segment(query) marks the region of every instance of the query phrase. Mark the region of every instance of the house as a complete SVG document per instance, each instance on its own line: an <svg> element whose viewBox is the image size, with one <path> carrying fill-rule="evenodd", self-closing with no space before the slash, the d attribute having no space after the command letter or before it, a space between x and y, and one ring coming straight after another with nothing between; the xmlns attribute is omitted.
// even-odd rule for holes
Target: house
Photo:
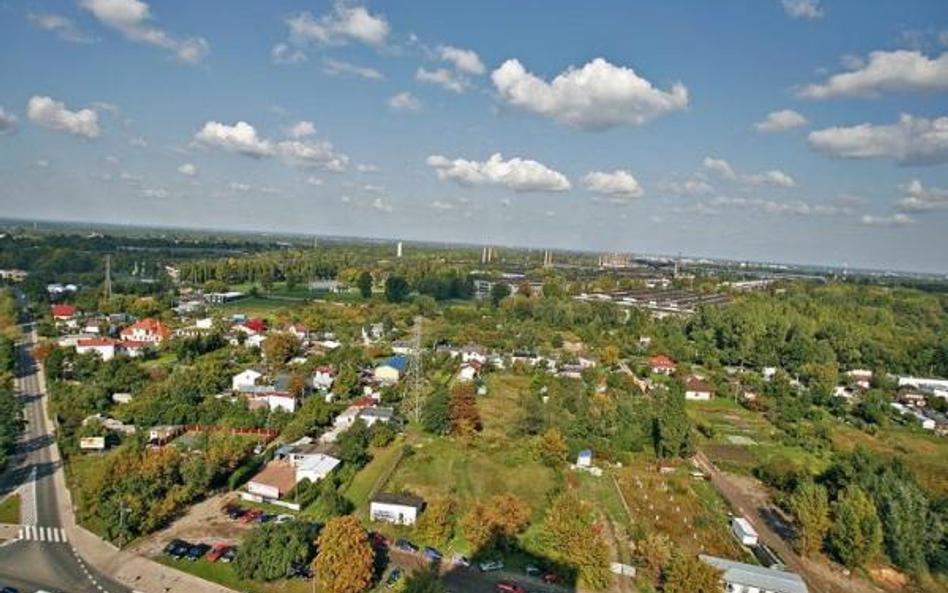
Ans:
<svg viewBox="0 0 948 593"><path fill-rule="evenodd" d="M383 323L373 323L373 324L362 325L361 332L362 340L366 345L371 344L383 338L385 333L385 328Z"/></svg>
<svg viewBox="0 0 948 593"><path fill-rule="evenodd" d="M758 535L756 531L747 519L743 517L738 517L734 516L731 521L731 531L742 545L749 546L756 546L758 543Z"/></svg>
<svg viewBox="0 0 948 593"><path fill-rule="evenodd" d="M274 411L281 410L290 413L294 413L297 408L297 398L289 393L283 392L271 392L261 396L257 396L257 399L264 399L269 410Z"/></svg>
<svg viewBox="0 0 948 593"><path fill-rule="evenodd" d="M685 399L693 401L708 401L714 397L714 389L697 376L690 376L685 382Z"/></svg>
<svg viewBox="0 0 948 593"><path fill-rule="evenodd" d="M467 345L461 348L461 357L462 363L476 362L482 365L487 362L487 353L485 349L476 345Z"/></svg>
<svg viewBox="0 0 948 593"><path fill-rule="evenodd" d="M577 458L576 465L579 467L591 467L593 455L591 449L584 449L579 452Z"/></svg>
<svg viewBox="0 0 948 593"><path fill-rule="evenodd" d="M405 340L400 340L392 342L392 350L395 354L404 355L408 355L413 354L415 350L413 342Z"/></svg>
<svg viewBox="0 0 948 593"><path fill-rule="evenodd" d="M402 356L395 355L387 359L373 370L373 375L376 380L385 383L392 384L396 383L400 380L402 373L407 369L407 359Z"/></svg>
<svg viewBox="0 0 948 593"><path fill-rule="evenodd" d="M163 444L177 436L183 432L183 426L179 425L160 425L151 428L149 431L149 441L154 443Z"/></svg>
<svg viewBox="0 0 948 593"><path fill-rule="evenodd" d="M113 393L111 397L112 403L121 404L126 404L130 403L133 399L133 395L130 393Z"/></svg>
<svg viewBox="0 0 948 593"><path fill-rule="evenodd" d="M926 395L916 390L904 390L898 396L898 401L905 405L916 407L926 407Z"/></svg>
<svg viewBox="0 0 948 593"><path fill-rule="evenodd" d="M67 322L74 321L78 315L78 309L76 305L68 304L60 304L51 306L51 314L54 321L59 322Z"/></svg>
<svg viewBox="0 0 948 593"><path fill-rule="evenodd" d="M471 382L480 376L481 368L481 364L475 361L468 363L462 364L458 373L457 378L457 382Z"/></svg>
<svg viewBox="0 0 948 593"><path fill-rule="evenodd" d="M369 427L373 426L375 423L380 422L386 423L391 422L394 417L394 409L390 407L371 406L362 409L358 414L357 419L362 420Z"/></svg>
<svg viewBox="0 0 948 593"><path fill-rule="evenodd" d="M775 376L777 372L777 367L764 367L761 372L763 379L768 382L772 380Z"/></svg>
<svg viewBox="0 0 948 593"><path fill-rule="evenodd" d="M665 355L654 355L649 360L649 365L652 373L669 376L673 374L676 370L676 366L672 359Z"/></svg>
<svg viewBox="0 0 948 593"><path fill-rule="evenodd" d="M399 525L414 525L424 506L424 500L417 496L402 494L400 495L381 493L370 499L370 519L375 522L384 522Z"/></svg>
<svg viewBox="0 0 948 593"><path fill-rule="evenodd" d="M120 335L123 340L155 344L159 344L169 339L172 335L171 330L161 322L151 318L146 318L135 323L121 331Z"/></svg>
<svg viewBox="0 0 948 593"><path fill-rule="evenodd" d="M853 399L856 395L856 393L851 387L843 385L839 385L834 388L833 393L832 392L833 397L837 397L849 400Z"/></svg>
<svg viewBox="0 0 948 593"><path fill-rule="evenodd" d="M95 353L102 361L109 361L115 357L117 348L117 341L110 338L85 338L77 340L75 347L77 354Z"/></svg>
<svg viewBox="0 0 948 593"><path fill-rule="evenodd" d="M722 582L727 593L808 593L808 588L801 577L792 572L757 566L706 555L699 555L702 561L722 571Z"/></svg>
<svg viewBox="0 0 948 593"><path fill-rule="evenodd" d="M296 470L295 479L297 483L307 478L312 483L318 482L326 477L337 467L341 464L341 460L325 454L319 453L314 455L305 457L295 466Z"/></svg>
<svg viewBox="0 0 948 593"><path fill-rule="evenodd" d="M337 373L335 368L329 365L318 367L313 374L312 381L313 387L320 390L327 391L331 389L334 383Z"/></svg>
<svg viewBox="0 0 948 593"><path fill-rule="evenodd" d="M309 339L310 335L309 330L303 325L299 323L292 323L285 326L284 325L283 332L296 336L302 343L306 343Z"/></svg>
<svg viewBox="0 0 948 593"><path fill-rule="evenodd" d="M870 389L874 371L866 369L854 369L846 372L846 376L853 380L854 383L861 389L866 390Z"/></svg>
<svg viewBox="0 0 948 593"><path fill-rule="evenodd" d="M264 374L254 369L247 369L232 377L232 391L237 392L251 391L247 388L252 388L256 386L258 381L263 378Z"/></svg>
<svg viewBox="0 0 948 593"><path fill-rule="evenodd" d="M267 330L267 325L265 320L258 318L250 318L252 319L247 319L235 325L234 329L242 332L249 336L253 336L265 333Z"/></svg>
<svg viewBox="0 0 948 593"><path fill-rule="evenodd" d="M289 461L272 460L257 474L247 482L247 491L252 495L259 497L264 500L278 500L293 489L297 482L296 477L296 469Z"/></svg>

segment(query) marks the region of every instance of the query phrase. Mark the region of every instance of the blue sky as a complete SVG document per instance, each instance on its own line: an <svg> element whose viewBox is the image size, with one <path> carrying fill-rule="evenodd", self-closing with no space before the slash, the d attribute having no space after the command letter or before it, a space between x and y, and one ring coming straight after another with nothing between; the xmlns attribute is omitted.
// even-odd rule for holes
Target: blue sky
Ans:
<svg viewBox="0 0 948 593"><path fill-rule="evenodd" d="M888 2L795 0L640 2L493 1L315 2L81 0L0 3L0 212L15 217L420 239L719 257L948 272L948 4L937 0Z"/></svg>

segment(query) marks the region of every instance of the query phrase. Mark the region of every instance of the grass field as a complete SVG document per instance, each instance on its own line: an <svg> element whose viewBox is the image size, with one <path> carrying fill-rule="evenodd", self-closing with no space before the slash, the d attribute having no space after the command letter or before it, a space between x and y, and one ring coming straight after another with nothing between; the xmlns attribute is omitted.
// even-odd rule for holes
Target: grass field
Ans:
<svg viewBox="0 0 948 593"><path fill-rule="evenodd" d="M176 561L165 556L161 556L154 559L162 564L175 568L203 579L217 583L234 590L251 593L309 593L312 589L311 581L303 579L295 579L274 581L269 583L263 583L241 579L236 574L231 564L213 563L203 559L193 562L186 560Z"/></svg>
<svg viewBox="0 0 948 593"><path fill-rule="evenodd" d="M369 499L373 487L379 479L397 460L403 445L402 439L398 439L384 449L373 448L371 451L373 458L353 479L344 492L346 496L359 512L367 512Z"/></svg>
<svg viewBox="0 0 948 593"><path fill-rule="evenodd" d="M12 494L0 501L0 524L20 524L20 511L21 499L19 494Z"/></svg>

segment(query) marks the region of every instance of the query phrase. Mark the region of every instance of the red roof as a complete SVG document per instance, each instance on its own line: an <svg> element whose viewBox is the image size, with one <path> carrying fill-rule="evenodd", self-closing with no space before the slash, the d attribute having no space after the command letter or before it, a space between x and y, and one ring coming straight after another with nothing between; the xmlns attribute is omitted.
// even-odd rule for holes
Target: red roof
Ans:
<svg viewBox="0 0 948 593"><path fill-rule="evenodd" d="M52 317L57 318L69 318L74 317L78 311L77 305L67 304L61 304L59 305L53 305L51 308Z"/></svg>
<svg viewBox="0 0 948 593"><path fill-rule="evenodd" d="M151 318L145 318L122 330L121 336L132 335L137 330L143 330L150 334L158 336L163 339L170 338L171 334L171 330L161 322Z"/></svg>
<svg viewBox="0 0 948 593"><path fill-rule="evenodd" d="M362 396L352 401L352 405L357 407L364 408L373 406L377 403L373 398L366 396Z"/></svg>
<svg viewBox="0 0 948 593"><path fill-rule="evenodd" d="M116 344L116 341L110 338L88 338L84 339L81 339L76 342L77 346L86 347L96 347L111 346Z"/></svg>
<svg viewBox="0 0 948 593"><path fill-rule="evenodd" d="M651 357L649 361L650 365L654 368L674 368L675 365L673 360L671 360L668 356L662 355L657 355Z"/></svg>
<svg viewBox="0 0 948 593"><path fill-rule="evenodd" d="M704 392L713 393L713 388L697 377L693 376L686 379L685 386L687 391Z"/></svg>
<svg viewBox="0 0 948 593"><path fill-rule="evenodd" d="M266 322L262 319L256 318L252 318L244 322L243 326L248 329L258 333L266 331L267 327Z"/></svg>

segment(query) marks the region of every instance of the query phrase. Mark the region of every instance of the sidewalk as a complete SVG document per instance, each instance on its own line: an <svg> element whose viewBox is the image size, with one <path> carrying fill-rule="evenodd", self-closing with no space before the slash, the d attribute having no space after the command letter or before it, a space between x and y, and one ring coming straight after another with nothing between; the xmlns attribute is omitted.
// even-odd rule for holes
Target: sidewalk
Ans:
<svg viewBox="0 0 948 593"><path fill-rule="evenodd" d="M54 440L50 448L51 458L56 469L53 477L56 489L60 517L71 545L76 553L93 568L134 591L145 593L237 593L230 589L160 564L148 558L117 548L77 524L71 499L71 494L66 486L64 472L58 445ZM38 373L42 396L43 421L49 427L52 423L48 409L48 400L44 373L40 367ZM46 433L53 434L52 429Z"/></svg>

